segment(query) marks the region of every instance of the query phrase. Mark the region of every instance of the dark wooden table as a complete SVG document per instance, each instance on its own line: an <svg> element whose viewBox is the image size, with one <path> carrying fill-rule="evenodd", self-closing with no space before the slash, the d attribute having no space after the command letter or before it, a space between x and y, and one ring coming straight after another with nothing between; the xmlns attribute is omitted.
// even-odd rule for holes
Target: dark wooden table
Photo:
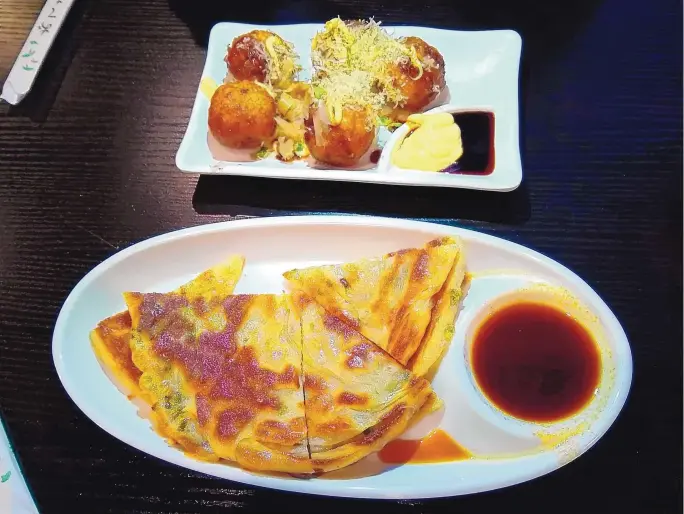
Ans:
<svg viewBox="0 0 684 514"><path fill-rule="evenodd" d="M680 0L531 1L369 0L222 2L206 0L84 0L77 2L30 97L18 107L0 106L0 404L37 501L45 513L211 513L232 507L247 512L376 512L380 507L399 513L681 513L682 472L682 8ZM92 266L135 241L172 229L236 217L309 212L363 213L416 218L480 229L540 250L579 273L611 306L630 337L635 365L633 389L624 411L608 434L586 455L551 475L506 490L456 499L384 503L324 499L257 489L188 472L131 449L98 428L75 407L61 387L51 361L51 335L57 312L69 291ZM521 132L525 179L519 191L503 194L313 182L197 177L178 173L173 159L186 125L203 64L209 28L221 20L268 22L320 21L339 14L343 17L375 16L387 23L414 23L463 29L515 28L524 40L521 80ZM8 71L41 1L4 0L0 5L0 77Z"/></svg>

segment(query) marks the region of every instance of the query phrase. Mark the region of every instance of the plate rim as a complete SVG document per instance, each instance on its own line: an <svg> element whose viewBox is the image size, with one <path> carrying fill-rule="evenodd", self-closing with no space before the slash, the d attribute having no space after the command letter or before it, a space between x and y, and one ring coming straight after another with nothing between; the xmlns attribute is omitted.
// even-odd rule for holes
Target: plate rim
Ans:
<svg viewBox="0 0 684 514"><path fill-rule="evenodd" d="M256 177L278 179L342 181L346 182L371 183L389 185L427 187L440 187L497 192L509 192L518 188L523 181L522 158L520 144L520 71L523 41L521 36L516 30L508 28L483 30L466 30L410 24L389 24L383 26L389 29L398 28L408 29L412 28L423 29L448 34L461 34L472 36L495 34L509 38L514 45L514 71L515 79L510 87L512 96L516 99L511 106L511 123L506 127L513 132L509 137L513 148L511 155L506 156L505 172L500 174L497 181L492 180L497 168L492 174L480 176L470 175L451 175L448 180L433 182L420 182L411 179L411 175L348 170L340 169L290 168L273 165L252 167L236 162L223 165L219 171L212 170L212 166L188 164L184 159L191 144L189 136L191 128L198 123L199 105L203 94L200 89L200 83L203 77L208 76L209 58L218 31L223 27L265 28L292 27L322 27L324 23L258 24L224 21L214 24L210 32L204 65L198 81L190 115L174 159L175 166L181 173ZM425 174L415 172L417 177Z"/></svg>
<svg viewBox="0 0 684 514"><path fill-rule="evenodd" d="M633 381L633 353L625 331L614 313L597 292L569 268L540 252L504 238L471 229L422 221L373 216L341 215L300 215L241 219L208 223L166 232L139 241L112 255L95 266L74 286L61 307L54 327L51 347L54 366L62 386L70 398L87 418L119 441L159 460L214 477L251 486L323 496L371 499L411 499L452 497L505 488L532 480L557 470L583 455L611 429L625 406ZM327 224L415 230L436 236L455 235L496 247L503 245L557 271L572 281L574 286L599 306L601 318L623 344L626 354L623 372L623 383L615 384L618 389L608 413L596 423L602 426L571 459L549 463L543 462L525 473L520 473L511 478L466 491L457 491L437 486L425 486L419 491L380 490L376 488L352 485L342 486L335 480L319 480L305 481L257 474L238 468L232 469L240 472L240 476L228 477L212 473L204 469L205 463L188 458L180 451L171 452L168 456L155 455L136 442L136 437L130 437L107 424L107 417L94 412L83 402L64 370L62 350L66 337L70 312L79 295L89 284L110 267L138 252L184 238L219 232L253 228L279 226L325 225ZM540 454L518 457L517 461L536 458ZM496 465L497 460L491 460L491 464Z"/></svg>

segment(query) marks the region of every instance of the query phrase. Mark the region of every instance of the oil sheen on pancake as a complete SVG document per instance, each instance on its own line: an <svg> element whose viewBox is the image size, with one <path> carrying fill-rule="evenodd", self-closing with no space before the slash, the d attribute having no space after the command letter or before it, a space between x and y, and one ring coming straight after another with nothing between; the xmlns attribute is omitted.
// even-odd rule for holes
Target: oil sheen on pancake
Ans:
<svg viewBox="0 0 684 514"><path fill-rule="evenodd" d="M461 253L456 259L454 264L441 291L437 295L430 322L426 330L421 344L408 363L408 367L416 374L420 376L426 376L440 359L452 341L454 333L456 320L464 294L464 284L466 272L465 256Z"/></svg>
<svg viewBox="0 0 684 514"><path fill-rule="evenodd" d="M142 373L133 363L129 343L130 339L131 319L128 311L124 311L103 320L91 332L90 336L91 344L98 360L108 376L121 392L131 398L140 397L139 380Z"/></svg>
<svg viewBox="0 0 684 514"><path fill-rule="evenodd" d="M432 392L429 383L408 371L385 352L340 319L330 314L304 293L298 292L294 294L294 303L300 311L302 332L304 385L308 439L312 465L316 472L332 471L354 463L372 452L380 450L387 442L399 436L407 427L411 419L420 409Z"/></svg>
<svg viewBox="0 0 684 514"><path fill-rule="evenodd" d="M142 394L139 385L142 372L133 362L130 345L131 318L128 311L123 311L103 320L90 333L91 344L98 360L108 376L121 392L132 398L140 398ZM178 288L176 292L186 291L190 294L214 294L231 294L241 275L244 264L244 258L234 254L224 261L199 275L191 281Z"/></svg>
<svg viewBox="0 0 684 514"><path fill-rule="evenodd" d="M140 370L139 389L140 399L151 407L150 420L155 430L173 444L177 444L187 452L210 460L214 458L212 453L206 451L205 441L192 418L185 415L192 408L188 399L189 392L178 370L150 351L151 347L141 336L138 330L142 304L134 300L143 296L136 293L128 293L123 295L128 305L131 322L131 333L129 343L132 363ZM202 273L193 280L181 286L172 293L150 295L155 298L178 299L196 305L212 305L216 298L226 297L233 291L241 275L244 264L243 256L234 255L216 266Z"/></svg>
<svg viewBox="0 0 684 514"><path fill-rule="evenodd" d="M133 320L132 342L134 363L145 371L140 385L154 398L166 426L173 431L176 440L189 452L204 458L220 458L236 462L246 469L298 473L311 473L306 442L303 387L301 377L301 328L298 316L290 309L290 296L264 295L215 295L210 298L200 298L174 293L164 295L130 293L125 296Z"/></svg>
<svg viewBox="0 0 684 514"><path fill-rule="evenodd" d="M235 255L170 293L124 293L128 310L103 320L90 332L93 349L104 370L122 392L145 409L155 431L190 456L204 461L231 461L248 470L308 475L341 469L380 449L443 405L426 380L451 341L463 291L465 260L459 239L443 238L428 242L424 247L401 250L379 258L286 272L294 293L281 295L265 294L233 295L244 265L244 258Z"/></svg>
<svg viewBox="0 0 684 514"><path fill-rule="evenodd" d="M431 322L433 309L437 303L446 280L462 252L460 241L456 238L444 237L429 242L422 248L412 248L390 253L380 258L363 259L348 263L291 270L284 274L292 289L301 291L312 297L330 313L347 323L387 352L403 365L407 365L411 358L420 347L427 328Z"/></svg>

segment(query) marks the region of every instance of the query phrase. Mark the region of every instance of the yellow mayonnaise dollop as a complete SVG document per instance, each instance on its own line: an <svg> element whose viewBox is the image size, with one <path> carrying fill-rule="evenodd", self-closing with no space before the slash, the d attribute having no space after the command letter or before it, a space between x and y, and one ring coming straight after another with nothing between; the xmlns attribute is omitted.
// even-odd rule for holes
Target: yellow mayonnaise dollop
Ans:
<svg viewBox="0 0 684 514"><path fill-rule="evenodd" d="M209 99L211 99L214 93L219 86L213 78L209 77L203 77L200 82L199 90Z"/></svg>
<svg viewBox="0 0 684 514"><path fill-rule="evenodd" d="M450 113L441 113L437 114L414 114L408 117L407 122L412 132L399 145L394 151L392 157L393 164L401 168L424 171L441 171L458 160L463 155L463 149L461 135L461 130Z"/></svg>

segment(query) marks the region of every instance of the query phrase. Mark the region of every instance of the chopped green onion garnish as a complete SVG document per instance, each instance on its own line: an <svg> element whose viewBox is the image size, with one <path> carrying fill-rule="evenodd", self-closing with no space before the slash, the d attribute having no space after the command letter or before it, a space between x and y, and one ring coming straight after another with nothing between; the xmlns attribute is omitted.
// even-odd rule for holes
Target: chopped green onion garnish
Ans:
<svg viewBox="0 0 684 514"><path fill-rule="evenodd" d="M320 99L325 95L325 91L322 87L318 86L313 86L314 95L316 99Z"/></svg>
<svg viewBox="0 0 684 514"><path fill-rule="evenodd" d="M265 147L261 147L256 154L256 158L259 159L263 159L267 157L268 157L271 152L269 148Z"/></svg>

